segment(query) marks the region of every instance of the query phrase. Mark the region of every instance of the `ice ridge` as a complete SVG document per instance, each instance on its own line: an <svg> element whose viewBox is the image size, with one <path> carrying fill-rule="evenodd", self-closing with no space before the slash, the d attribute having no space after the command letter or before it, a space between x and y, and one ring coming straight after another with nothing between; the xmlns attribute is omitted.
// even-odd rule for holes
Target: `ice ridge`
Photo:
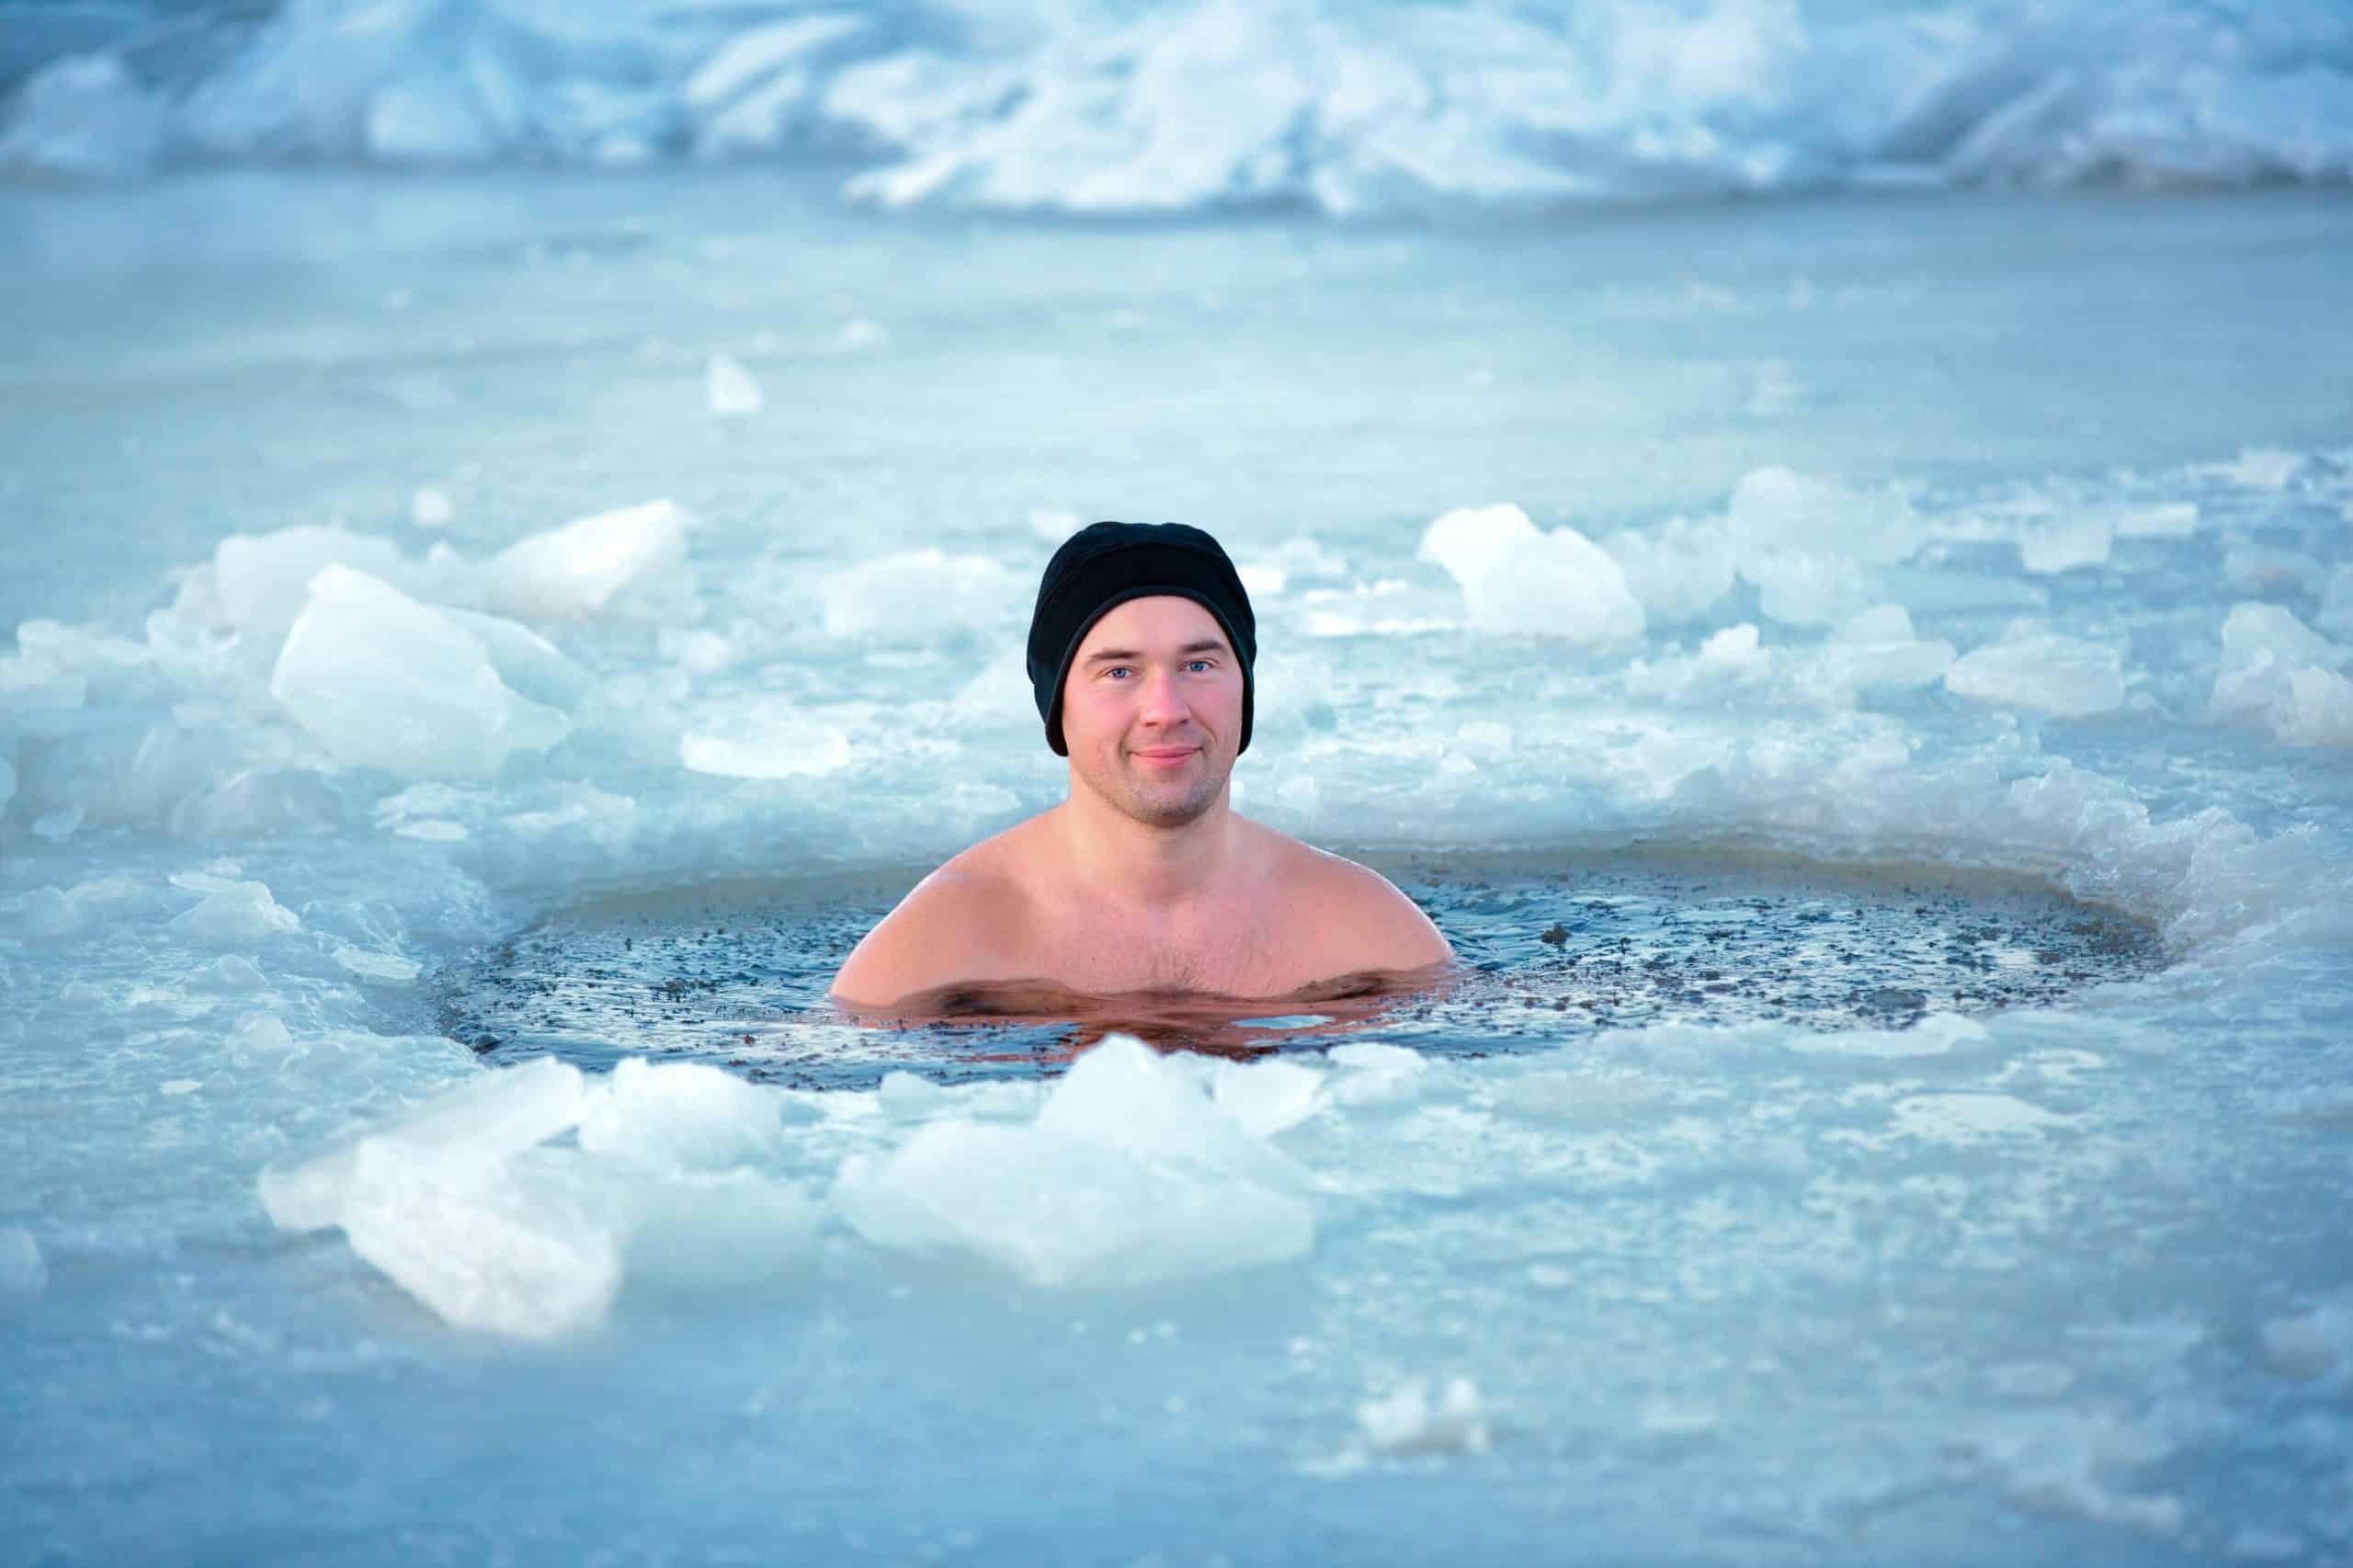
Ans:
<svg viewBox="0 0 2353 1568"><path fill-rule="evenodd" d="M87 23L28 32L0 74L0 173L117 178L188 162L296 160L433 166L516 160L597 165L754 158L856 165L840 188L852 202L1090 214L1183 214L1274 205L1348 217L1887 187L2341 183L2353 176L2353 14L2326 4L2003 1L1881 11L1803 0L1429 6L1338 0L1182 0L1137 7L1078 3L1019 16L934 1L746 18L725 8L291 0L257 22L250 8L76 4L43 8Z"/></svg>

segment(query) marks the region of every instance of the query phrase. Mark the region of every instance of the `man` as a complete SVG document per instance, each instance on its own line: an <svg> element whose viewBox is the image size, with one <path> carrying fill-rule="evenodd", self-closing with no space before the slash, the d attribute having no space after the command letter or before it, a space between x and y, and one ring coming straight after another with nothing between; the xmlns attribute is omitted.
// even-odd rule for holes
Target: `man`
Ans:
<svg viewBox="0 0 2353 1568"><path fill-rule="evenodd" d="M1451 958L1451 948L1423 913L1379 874L1243 818L1230 808L1229 772L1251 737L1256 626L1233 564L1211 535L1188 526L1102 522L1077 532L1059 549L1044 572L1029 632L1027 663L1050 747L1069 759L1070 793L1063 802L961 853L924 881L859 945L835 978L834 998L850 1007L922 1007L924 994L976 983L1029 981L1094 996L1183 992L1254 998L1289 997L1348 977L1423 971Z"/></svg>

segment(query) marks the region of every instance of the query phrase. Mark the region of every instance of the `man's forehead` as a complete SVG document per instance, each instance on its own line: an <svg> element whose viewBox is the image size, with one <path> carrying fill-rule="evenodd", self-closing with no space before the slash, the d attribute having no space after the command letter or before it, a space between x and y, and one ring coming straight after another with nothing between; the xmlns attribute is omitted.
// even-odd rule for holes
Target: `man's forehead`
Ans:
<svg viewBox="0 0 2353 1568"><path fill-rule="evenodd" d="M1198 601L1177 595L1155 595L1131 599L1113 608L1093 624L1082 641L1078 655L1083 657L1099 648L1118 646L1143 651L1156 645L1187 645L1200 642L1212 642L1230 650L1230 642L1217 618Z"/></svg>

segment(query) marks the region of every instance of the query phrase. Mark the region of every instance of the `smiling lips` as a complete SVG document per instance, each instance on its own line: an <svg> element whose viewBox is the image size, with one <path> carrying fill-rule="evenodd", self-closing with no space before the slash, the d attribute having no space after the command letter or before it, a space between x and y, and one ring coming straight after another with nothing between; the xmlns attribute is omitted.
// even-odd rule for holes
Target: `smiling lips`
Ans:
<svg viewBox="0 0 2353 1568"><path fill-rule="evenodd" d="M1198 746L1163 746L1136 748L1131 755L1147 766L1157 767L1170 768L1180 765L1199 752Z"/></svg>

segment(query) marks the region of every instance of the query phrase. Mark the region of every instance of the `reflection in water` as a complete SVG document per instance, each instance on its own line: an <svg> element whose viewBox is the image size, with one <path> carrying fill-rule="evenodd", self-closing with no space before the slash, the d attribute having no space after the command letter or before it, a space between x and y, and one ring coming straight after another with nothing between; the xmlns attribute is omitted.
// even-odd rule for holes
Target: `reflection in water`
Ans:
<svg viewBox="0 0 2353 1568"><path fill-rule="evenodd" d="M1301 1041L1329 1042L1380 1021L1404 1001L1441 996L1464 975L1460 965L1446 964L1411 972L1371 971L1338 976L1278 997L1237 997L1190 992L1142 992L1095 996L1044 980L952 984L916 994L883 1009L848 1009L844 1016L865 1025L893 1028L1055 1028L1064 1031L1060 1050L972 1053L975 1062L1065 1062L1114 1032L1132 1035L1164 1051L1181 1050L1245 1061Z"/></svg>

